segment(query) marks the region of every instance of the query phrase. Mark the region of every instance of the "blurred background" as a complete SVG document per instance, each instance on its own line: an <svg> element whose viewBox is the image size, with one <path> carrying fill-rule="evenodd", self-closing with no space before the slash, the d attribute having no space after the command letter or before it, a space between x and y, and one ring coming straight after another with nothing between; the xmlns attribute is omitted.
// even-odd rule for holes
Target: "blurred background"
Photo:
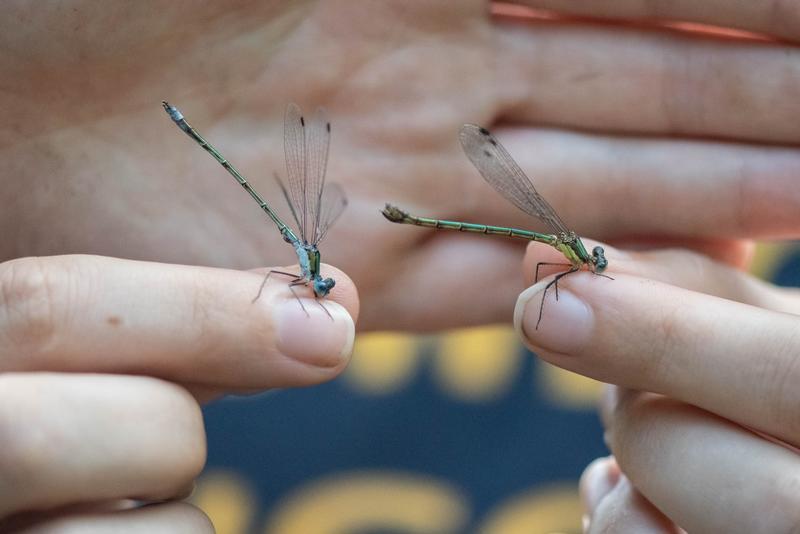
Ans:
<svg viewBox="0 0 800 534"><path fill-rule="evenodd" d="M510 326L493 326L419 337L389 333L360 334L349 369L337 380L319 387L224 399L205 408L209 447L208 465L192 499L209 514L219 534L370 534L437 533L525 534L581 533L581 509L576 485L583 468L596 457L608 454L594 407L602 388L599 383L561 370L538 360L520 344ZM784 286L800 286L800 244L759 244L752 270L756 275Z"/></svg>

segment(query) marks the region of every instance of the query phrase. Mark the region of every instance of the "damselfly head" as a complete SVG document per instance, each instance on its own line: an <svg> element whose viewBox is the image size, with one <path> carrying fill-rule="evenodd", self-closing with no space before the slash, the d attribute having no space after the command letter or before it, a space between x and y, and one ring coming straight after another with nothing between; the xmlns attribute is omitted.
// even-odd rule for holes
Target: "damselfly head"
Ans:
<svg viewBox="0 0 800 534"><path fill-rule="evenodd" d="M608 263L604 255L604 249L600 246L595 246L592 251L592 255L593 257L592 262L594 266L594 272L599 274L603 272L606 268Z"/></svg>
<svg viewBox="0 0 800 534"><path fill-rule="evenodd" d="M331 278L321 279L323 278L316 278L313 282L313 288L314 292L317 297L323 297L327 296L330 291L335 285L335 280Z"/></svg>

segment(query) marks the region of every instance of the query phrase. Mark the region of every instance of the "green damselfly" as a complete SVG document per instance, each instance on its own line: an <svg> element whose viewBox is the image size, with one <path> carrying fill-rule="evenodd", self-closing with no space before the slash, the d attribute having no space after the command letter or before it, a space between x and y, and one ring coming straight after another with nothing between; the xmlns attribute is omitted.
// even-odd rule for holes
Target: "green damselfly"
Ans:
<svg viewBox="0 0 800 534"><path fill-rule="evenodd" d="M331 131L331 126L323 109L319 108L310 121L306 121L299 107L292 103L287 106L284 121L284 143L288 188L277 178L296 223L300 237L286 224L232 164L212 145L191 126L177 108L164 101L162 105L174 123L225 168L261 207L277 226L284 240L294 248L300 269L300 274L272 270L267 273L253 301L259 298L270 274L278 274L291 277L289 287L303 309L308 313L294 290L295 286L303 285L312 287L315 298L325 298L335 285L335 279L322 277L320 272L321 262L318 245L347 205L346 195L337 183L325 184L325 179Z"/></svg>
<svg viewBox="0 0 800 534"><path fill-rule="evenodd" d="M558 299L558 281L569 274L573 273L585 266L593 273L610 278L601 274L608 267L602 246L595 246L590 255L580 238L566 226L550 205L536 190L533 184L507 151L487 129L467 123L460 129L459 138L464 151L486 181L508 200L521 210L545 223L552 233L541 233L513 228L444 220L414 216L395 206L387 204L381 213L391 222L490 235L497 235L540 242L552 246L564 255L568 263L549 263L541 262L536 266L535 280L538 281L539 268L543 265L561 265L570 267L567 271L560 273L544 288L536 329L541 321L546 293L551 286L555 287L556 299Z"/></svg>

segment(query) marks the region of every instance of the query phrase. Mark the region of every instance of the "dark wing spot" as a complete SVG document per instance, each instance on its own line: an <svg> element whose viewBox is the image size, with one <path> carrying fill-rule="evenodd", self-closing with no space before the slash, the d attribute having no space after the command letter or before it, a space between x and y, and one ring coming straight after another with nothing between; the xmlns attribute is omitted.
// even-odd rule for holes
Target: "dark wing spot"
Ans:
<svg viewBox="0 0 800 534"><path fill-rule="evenodd" d="M485 156L489 158L493 157L492 152L491 154L488 150L484 150L483 152Z"/></svg>
<svg viewBox="0 0 800 534"><path fill-rule="evenodd" d="M328 133L330 133L331 129L331 125L328 121L328 123L326 123L326 128Z"/></svg>
<svg viewBox="0 0 800 534"><path fill-rule="evenodd" d="M486 129L482 127L480 127L479 130L479 132L483 135L488 137L491 136L490 132Z"/></svg>
<svg viewBox="0 0 800 534"><path fill-rule="evenodd" d="M300 118L301 126L305 127L305 123L304 118L302 115Z"/></svg>

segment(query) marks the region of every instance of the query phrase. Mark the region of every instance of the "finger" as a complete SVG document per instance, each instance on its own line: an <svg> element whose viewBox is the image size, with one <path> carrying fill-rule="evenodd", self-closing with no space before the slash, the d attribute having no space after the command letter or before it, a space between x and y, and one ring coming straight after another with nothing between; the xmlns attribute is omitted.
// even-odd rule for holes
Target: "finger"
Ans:
<svg viewBox="0 0 800 534"><path fill-rule="evenodd" d="M603 459L591 463L581 478L581 489L588 514L586 518L584 531L589 534L596 533L676 534L683 532L649 502L633 487L625 476L619 473L618 468L613 460ZM613 473L609 479L609 470ZM585 496L590 496L588 501Z"/></svg>
<svg viewBox="0 0 800 534"><path fill-rule="evenodd" d="M747 271L751 266L756 252L756 244L753 240L739 239L690 239L668 238L655 238L651 239L634 239L614 241L618 248L634 251L644 251L656 254L660 254L667 258L671 258L674 251L689 254L698 253L707 261L716 265L721 263L741 271Z"/></svg>
<svg viewBox="0 0 800 534"><path fill-rule="evenodd" d="M723 138L735 140L792 144L800 142L800 112L791 97L800 85L800 69L796 68L798 51L790 45L713 39L677 32L651 31L634 28L568 23L519 24L504 21L495 23L496 31L493 38L494 79L503 79L498 96L500 114L516 121L602 132Z"/></svg>
<svg viewBox="0 0 800 534"><path fill-rule="evenodd" d="M559 13L600 18L651 21L655 20L692 22L757 32L793 40L800 38L800 13L793 2L773 1L749 1L732 2L724 0L706 0L699 2L695 0L661 1L639 0L621 0L602 2L585 2L578 0L516 0L519 4L534 8L557 10Z"/></svg>
<svg viewBox="0 0 800 534"><path fill-rule="evenodd" d="M200 472L205 460L205 436L200 408L185 390L173 384L152 378L111 375L32 373L5 373L0 376L0 489L0 517L21 511L47 509L69 504L120 499L162 500L182 496L186 488Z"/></svg>
<svg viewBox="0 0 800 534"><path fill-rule="evenodd" d="M602 381L636 389L661 393L704 408L714 413L795 444L800 443L800 423L793 408L800 400L800 395L794 385L800 378L800 370L794 365L799 317L694 292L651 280L614 272L614 281L583 272L565 277L559 284L559 301L551 291L545 300L540 326L536 328L541 308L544 281L523 292L515 309L515 324L533 350L548 362Z"/></svg>
<svg viewBox="0 0 800 534"><path fill-rule="evenodd" d="M66 256L41 259L31 258L0 263L0 371L39 370L147 374L175 381L232 390L314 384L332 378L344 368L352 347L357 301L354 285L341 273L324 265L323 274L331 273L338 281L332 299L316 302L305 287L294 288L302 299L304 310L289 288L286 277L270 276L259 299L253 302L264 276L257 273L130 261L91 256Z"/></svg>
<svg viewBox="0 0 800 534"><path fill-rule="evenodd" d="M617 464L613 457L597 458L585 469L580 478L579 485L581 499L586 515L586 520L590 520L595 510L603 499L613 490L620 480L621 473Z"/></svg>
<svg viewBox="0 0 800 534"><path fill-rule="evenodd" d="M797 491L800 460L795 453L782 446L762 439L753 433L698 408L656 395L629 392L620 397L620 401L613 411L613 421L609 430L611 447L622 470L641 493L676 523L689 532L790 532L800 523Z"/></svg>
<svg viewBox="0 0 800 534"><path fill-rule="evenodd" d="M800 150L774 147L737 145L716 142L623 138L532 128L509 127L496 129L497 136L565 222L579 234L607 240L643 237L651 240L656 236L677 239L783 238L800 236L800 192L795 185L796 176L800 173ZM502 216L515 218L510 223L536 229L538 222L514 208L486 184L482 184L481 201L475 205L465 196L463 217L469 215L474 223L486 219L492 224ZM465 163L464 170L470 182L480 183L477 172Z"/></svg>
<svg viewBox="0 0 800 534"><path fill-rule="evenodd" d="M21 527L11 522L4 524L0 521L0 528L9 528L3 532L13 532L17 534L98 534L112 532L122 534L141 534L157 532L166 532L178 534L214 534L214 528L207 516L199 509L186 503L178 502L169 502L116 512L75 514L62 517L49 517L40 520L26 521L29 526Z"/></svg>

